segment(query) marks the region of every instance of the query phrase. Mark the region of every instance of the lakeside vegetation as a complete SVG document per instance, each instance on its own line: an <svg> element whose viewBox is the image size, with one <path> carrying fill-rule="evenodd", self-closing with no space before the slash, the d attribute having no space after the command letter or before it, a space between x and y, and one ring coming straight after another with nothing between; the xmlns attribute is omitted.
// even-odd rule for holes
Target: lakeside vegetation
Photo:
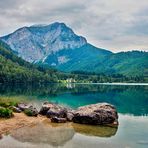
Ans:
<svg viewBox="0 0 148 148"><path fill-rule="evenodd" d="M28 101L24 99L19 97L14 97L10 96L12 97L5 96L1 96L0 94L0 117L3 118L9 118L13 116L13 107L16 107L18 103L21 103L22 101L24 102Z"/></svg>

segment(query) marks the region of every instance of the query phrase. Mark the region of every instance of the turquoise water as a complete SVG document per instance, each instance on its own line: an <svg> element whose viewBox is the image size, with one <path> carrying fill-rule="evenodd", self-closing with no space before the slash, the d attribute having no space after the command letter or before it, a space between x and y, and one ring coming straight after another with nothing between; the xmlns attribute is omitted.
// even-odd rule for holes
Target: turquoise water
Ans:
<svg viewBox="0 0 148 148"><path fill-rule="evenodd" d="M0 94L3 96L16 97L14 96L27 99L33 104L39 108L44 101L50 101L55 103L64 105L72 108L76 108L84 105L103 102L107 102L113 104L117 109L119 113L119 125L117 129L115 128L104 127L100 126L96 127L91 126L71 125L59 125L55 128L50 125L42 125L35 127L31 127L31 129L20 129L17 134L32 130L37 132L30 139L29 134L24 133L22 137L17 137L15 132L11 135L3 136L0 142L0 147L53 147L76 148L99 148L97 147L104 148L148 148L148 86L126 85L104 85L76 84L58 85L52 84L45 86L24 86L20 85L14 86L7 85L0 86ZM37 139L35 135L42 138ZM46 127L46 130L41 128ZM52 134L48 134L51 132ZM54 136L50 136L53 134Z"/></svg>

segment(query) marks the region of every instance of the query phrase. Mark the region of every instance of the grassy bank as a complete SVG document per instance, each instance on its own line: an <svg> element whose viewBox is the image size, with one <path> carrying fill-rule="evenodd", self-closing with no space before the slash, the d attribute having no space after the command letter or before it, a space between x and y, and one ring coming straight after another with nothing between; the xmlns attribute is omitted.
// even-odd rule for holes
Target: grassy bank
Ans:
<svg viewBox="0 0 148 148"><path fill-rule="evenodd" d="M18 103L24 102L26 101L22 98L12 97L0 96L0 117L3 118L9 118L13 116L13 114L12 107L15 106L16 107Z"/></svg>

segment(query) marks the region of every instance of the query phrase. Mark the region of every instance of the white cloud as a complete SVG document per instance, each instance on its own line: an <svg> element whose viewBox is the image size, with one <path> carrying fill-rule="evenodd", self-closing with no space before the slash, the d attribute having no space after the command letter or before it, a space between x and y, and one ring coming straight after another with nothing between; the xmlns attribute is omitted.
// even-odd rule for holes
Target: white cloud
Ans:
<svg viewBox="0 0 148 148"><path fill-rule="evenodd" d="M65 22L69 26L77 33L82 35L87 38L88 41L96 46L106 48L116 52L118 51L127 50L137 49L142 50L148 50L148 5L148 1L146 0L137 1L133 0L124 1L122 0L91 0L93 1L85 0L78 1L74 0L24 0L6 0L4 1L0 0L0 35L7 34L15 30L20 27L28 25L37 24L49 24L56 21Z"/></svg>

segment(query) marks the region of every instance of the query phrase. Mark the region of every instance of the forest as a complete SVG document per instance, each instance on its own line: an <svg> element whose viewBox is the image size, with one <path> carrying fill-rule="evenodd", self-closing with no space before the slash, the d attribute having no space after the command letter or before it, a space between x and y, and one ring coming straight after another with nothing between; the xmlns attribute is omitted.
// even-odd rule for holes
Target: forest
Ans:
<svg viewBox="0 0 148 148"><path fill-rule="evenodd" d="M31 64L32 63L27 62L21 58L16 55L18 54L11 50L11 49L8 45L1 41L0 42L0 83L27 83L65 83L69 82L74 83L76 82L81 83L96 83L115 82L148 82L148 78L145 76L128 76L120 74L104 75L106 74L100 73L91 72L79 71L74 71L70 73L62 72L47 66Z"/></svg>

